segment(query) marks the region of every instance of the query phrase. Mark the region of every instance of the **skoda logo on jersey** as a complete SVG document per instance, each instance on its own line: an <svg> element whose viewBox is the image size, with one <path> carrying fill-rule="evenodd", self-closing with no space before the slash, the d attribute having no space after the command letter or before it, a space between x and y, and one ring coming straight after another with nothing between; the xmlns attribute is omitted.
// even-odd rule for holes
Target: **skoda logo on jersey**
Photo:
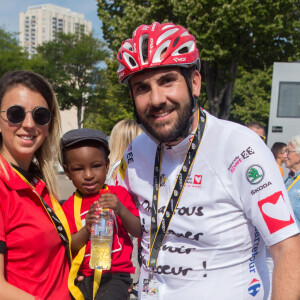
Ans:
<svg viewBox="0 0 300 300"><path fill-rule="evenodd" d="M258 165L252 165L247 169L246 176L247 180L252 184L257 184L262 181L262 180L264 177L264 171L262 167Z"/></svg>
<svg viewBox="0 0 300 300"><path fill-rule="evenodd" d="M261 285L259 281L260 280L258 280L254 278L249 285L248 290L249 294L253 296L254 298L257 295L260 290Z"/></svg>

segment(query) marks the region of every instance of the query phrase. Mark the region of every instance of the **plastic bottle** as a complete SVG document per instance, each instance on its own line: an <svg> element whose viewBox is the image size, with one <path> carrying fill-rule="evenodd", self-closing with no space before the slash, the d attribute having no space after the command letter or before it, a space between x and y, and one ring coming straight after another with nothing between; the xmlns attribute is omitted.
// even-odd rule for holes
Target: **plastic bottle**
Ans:
<svg viewBox="0 0 300 300"><path fill-rule="evenodd" d="M97 224L92 224L91 237L91 253L89 265L91 269L98 269L109 270L111 267L111 252L113 232L114 216L114 212L110 209L101 209L99 213L100 218Z"/></svg>

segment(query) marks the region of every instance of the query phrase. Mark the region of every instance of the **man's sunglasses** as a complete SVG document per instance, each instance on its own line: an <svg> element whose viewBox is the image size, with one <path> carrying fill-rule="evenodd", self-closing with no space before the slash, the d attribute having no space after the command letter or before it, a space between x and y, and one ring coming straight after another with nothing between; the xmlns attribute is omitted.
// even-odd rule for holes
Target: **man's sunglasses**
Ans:
<svg viewBox="0 0 300 300"><path fill-rule="evenodd" d="M50 122L51 118L51 115L50 110L44 107L37 107L33 110L31 111L27 111L22 107L18 105L14 105L10 107L5 111L0 111L2 112L6 112L7 117L8 121L15 124L19 124L23 122L25 118L27 113L30 112L32 115L34 122L39 125L46 125Z"/></svg>
<svg viewBox="0 0 300 300"><path fill-rule="evenodd" d="M266 136L261 136L260 134L261 139L264 141L266 141Z"/></svg>

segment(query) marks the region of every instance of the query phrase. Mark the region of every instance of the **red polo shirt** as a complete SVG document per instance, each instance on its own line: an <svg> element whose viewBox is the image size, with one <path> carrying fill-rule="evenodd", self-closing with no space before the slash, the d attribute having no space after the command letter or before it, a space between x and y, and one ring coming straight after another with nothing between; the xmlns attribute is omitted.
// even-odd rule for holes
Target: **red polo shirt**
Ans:
<svg viewBox="0 0 300 300"><path fill-rule="evenodd" d="M112 250L121 249L113 253L112 254L112 260L111 269L108 271L104 270L103 273L108 273L106 272L115 273L117 272L132 273L136 272L131 260L133 246L129 236L120 218L116 216L118 228L114 223L114 228ZM138 210L136 207L133 199L126 189L120 186L108 186L109 192L116 194L120 202L135 216L139 216ZM69 223L71 234L72 234L78 231L76 227L74 215L74 194L63 204L64 211ZM92 203L99 199L99 194L87 196L82 199L81 211L80 215L83 225L85 224L85 217ZM90 250L91 244L89 240L86 246L85 256L80 268L80 271L86 276L94 275L94 270L90 269L89 266Z"/></svg>
<svg viewBox="0 0 300 300"><path fill-rule="evenodd" d="M8 171L9 179L1 172L0 177L0 191L1 195L0 206L0 241L6 244L6 251L1 250L4 255L4 274L7 282L23 290L32 295L37 296L42 299L53 300L70 300L67 284L69 270L67 258L65 254L65 249L55 227L46 212L38 196L11 168L5 161L4 163ZM34 185L38 194L42 196L46 203L53 209L48 191L44 182L34 178Z"/></svg>

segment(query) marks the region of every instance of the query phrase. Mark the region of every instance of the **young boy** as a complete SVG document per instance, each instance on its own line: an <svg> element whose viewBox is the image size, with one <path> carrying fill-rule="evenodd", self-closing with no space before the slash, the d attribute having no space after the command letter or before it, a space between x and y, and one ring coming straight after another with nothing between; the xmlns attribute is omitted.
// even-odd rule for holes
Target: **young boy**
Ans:
<svg viewBox="0 0 300 300"><path fill-rule="evenodd" d="M106 176L109 166L109 149L106 135L98 130L85 128L68 131L61 139L62 164L66 174L72 181L77 190L62 206L68 220L72 236L71 247L74 258L70 272L68 285L72 295L76 299L88 299L99 299L103 300L114 299L127 299L128 289L132 282L130 275L135 269L131 261L132 245L128 232L135 237L141 236L141 229L138 211L130 194L122 187L105 185ZM112 248L112 261L111 270L99 272L89 268L90 248L90 236L92 223L96 223L99 217L95 213L98 208L111 208L115 213L117 224L114 224L114 228ZM84 280L74 285L74 281L78 271L84 275ZM98 291L99 277L101 279ZM108 193L101 192L106 189ZM95 297L93 298L93 288Z"/></svg>

